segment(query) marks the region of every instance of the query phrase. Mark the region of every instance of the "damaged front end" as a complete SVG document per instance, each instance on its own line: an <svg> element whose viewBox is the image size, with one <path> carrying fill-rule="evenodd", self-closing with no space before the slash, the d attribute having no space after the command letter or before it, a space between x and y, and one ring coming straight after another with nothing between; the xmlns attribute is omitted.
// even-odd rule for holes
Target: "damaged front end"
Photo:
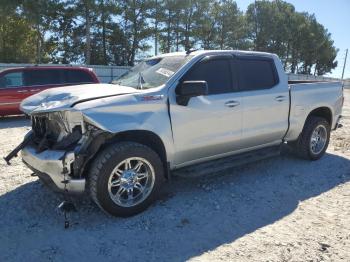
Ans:
<svg viewBox="0 0 350 262"><path fill-rule="evenodd" d="M5 159L7 163L21 150L22 159L25 164L38 176L47 184L56 191L72 193L83 193L85 189L86 180L83 174L86 164L96 153L99 148L108 136L105 132L86 122L80 111L62 111L60 112L38 113L31 116L32 129L26 136L23 142L10 153Z"/></svg>
<svg viewBox="0 0 350 262"><path fill-rule="evenodd" d="M83 119L81 112L73 111L65 111L61 112L56 112L40 114L33 115L31 118L33 135L33 141L37 146L38 153L47 149L60 150L68 150L76 145L82 137L82 134L85 133L85 129Z"/></svg>

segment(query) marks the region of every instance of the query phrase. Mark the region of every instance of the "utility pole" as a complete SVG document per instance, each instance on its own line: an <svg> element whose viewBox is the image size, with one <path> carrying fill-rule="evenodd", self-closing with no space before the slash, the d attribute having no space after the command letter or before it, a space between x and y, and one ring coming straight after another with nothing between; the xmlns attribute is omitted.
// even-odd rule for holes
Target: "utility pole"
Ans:
<svg viewBox="0 0 350 262"><path fill-rule="evenodd" d="M159 23L158 18L159 20L158 13L158 1L156 0L155 3L156 7L155 8L155 56L157 56L158 52L158 21Z"/></svg>
<svg viewBox="0 0 350 262"><path fill-rule="evenodd" d="M343 81L345 69L347 60L348 49L346 49L346 51L344 63L343 68L341 80L342 79Z"/></svg>
<svg viewBox="0 0 350 262"><path fill-rule="evenodd" d="M257 2L258 1L254 0L254 10L255 26L255 35L256 33L255 38L256 36L255 43L255 51L258 51L258 23L257 12L257 8L256 6Z"/></svg>

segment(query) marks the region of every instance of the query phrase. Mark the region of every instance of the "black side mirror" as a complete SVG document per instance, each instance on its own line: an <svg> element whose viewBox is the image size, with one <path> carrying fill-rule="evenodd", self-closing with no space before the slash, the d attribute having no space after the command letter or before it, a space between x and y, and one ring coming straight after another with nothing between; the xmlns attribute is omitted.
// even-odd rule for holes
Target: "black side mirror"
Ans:
<svg viewBox="0 0 350 262"><path fill-rule="evenodd" d="M205 95L207 95L208 91L208 86L206 81L183 81L176 89L176 95L177 95L176 99L178 104L181 105L187 106L188 103L191 97L195 97Z"/></svg>

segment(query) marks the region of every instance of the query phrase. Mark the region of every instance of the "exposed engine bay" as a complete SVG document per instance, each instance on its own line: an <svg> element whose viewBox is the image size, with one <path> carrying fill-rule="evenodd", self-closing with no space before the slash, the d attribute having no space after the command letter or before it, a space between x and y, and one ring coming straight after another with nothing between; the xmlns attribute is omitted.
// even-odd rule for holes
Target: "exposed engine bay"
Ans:
<svg viewBox="0 0 350 262"><path fill-rule="evenodd" d="M63 111L61 112L55 112L39 114L36 114L31 117L33 136L33 143L37 145L37 151L40 152L47 149L53 149L57 150L64 149L68 149L76 145L82 138L83 133L85 133L85 128L82 115L80 112L72 111Z"/></svg>

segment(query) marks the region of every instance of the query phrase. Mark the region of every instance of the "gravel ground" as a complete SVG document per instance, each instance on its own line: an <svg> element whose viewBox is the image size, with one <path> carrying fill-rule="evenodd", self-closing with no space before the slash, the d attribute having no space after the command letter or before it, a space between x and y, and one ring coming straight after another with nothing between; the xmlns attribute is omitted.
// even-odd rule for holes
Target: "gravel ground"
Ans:
<svg viewBox="0 0 350 262"><path fill-rule="evenodd" d="M301 160L288 156L278 157L254 163L227 171L220 175L197 178L176 178L167 185L159 201L145 212L131 218L124 219L111 217L103 213L85 197L74 200L78 211L70 214L71 228L63 229L63 216L55 209L63 198L44 187L18 159L14 159L11 168L0 160L0 261L75 261L79 260L94 261L188 261L350 261L350 89L346 93L346 105L344 109L343 127L332 134L332 140L326 155L320 161L310 162ZM28 121L20 117L0 119L0 155L4 155L21 141L24 133L29 130Z"/></svg>

